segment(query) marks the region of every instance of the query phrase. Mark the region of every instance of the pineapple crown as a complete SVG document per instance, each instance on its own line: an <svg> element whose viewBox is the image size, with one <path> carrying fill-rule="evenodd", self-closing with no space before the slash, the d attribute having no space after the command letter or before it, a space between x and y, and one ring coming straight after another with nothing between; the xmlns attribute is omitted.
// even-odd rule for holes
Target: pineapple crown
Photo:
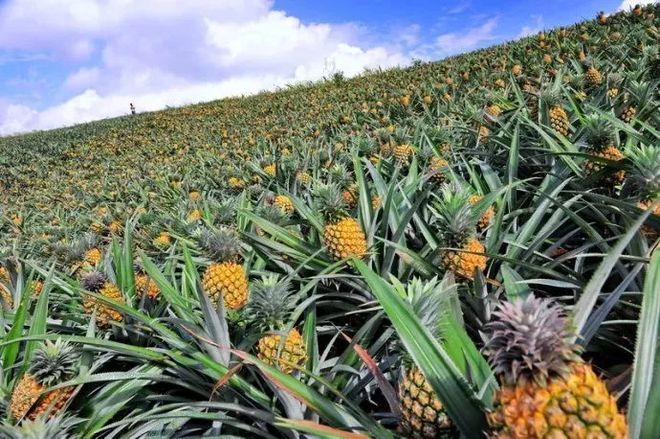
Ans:
<svg viewBox="0 0 660 439"><path fill-rule="evenodd" d="M603 117L594 113L586 116L584 126L584 138L588 146L593 149L598 150L602 149L613 144L615 139L615 132L611 123Z"/></svg>
<svg viewBox="0 0 660 439"><path fill-rule="evenodd" d="M471 204L469 202L470 192L455 185L446 184L441 187L439 200L434 206L436 210L440 236L446 245L454 247L459 247L476 233L476 225L478 221L478 217L474 214Z"/></svg>
<svg viewBox="0 0 660 439"><path fill-rule="evenodd" d="M261 325L266 329L281 329L297 305L297 296L291 289L291 282L287 278L280 280L279 276L271 273L252 284L250 294L250 302L248 306L248 312L254 321Z"/></svg>
<svg viewBox="0 0 660 439"><path fill-rule="evenodd" d="M278 206L271 203L258 205L255 209L255 213L261 218L272 223L277 225L281 225L287 219L288 213L283 209Z"/></svg>
<svg viewBox="0 0 660 439"><path fill-rule="evenodd" d="M84 275L82 279L82 285L85 290L93 292L97 292L100 291L108 280L107 276L103 273L98 271L92 271Z"/></svg>
<svg viewBox="0 0 660 439"><path fill-rule="evenodd" d="M643 200L653 200L660 197L660 146L654 146L640 145L627 148L626 154L632 163L632 171L628 176L628 181L633 184Z"/></svg>
<svg viewBox="0 0 660 439"><path fill-rule="evenodd" d="M347 207L342 195L341 191L337 185L333 184L318 184L313 191L317 209L323 216L326 220L331 222L344 217L347 215L346 211Z"/></svg>
<svg viewBox="0 0 660 439"><path fill-rule="evenodd" d="M540 93L540 101L545 104L548 109L555 106L561 106L562 101L561 97L561 93L557 87L551 86L553 87L548 87L544 89Z"/></svg>
<svg viewBox="0 0 660 439"><path fill-rule="evenodd" d="M241 251L241 243L236 232L230 228L222 226L215 231L211 231L206 229L199 233L199 242L204 249L213 260L223 262L235 262L240 259Z"/></svg>
<svg viewBox="0 0 660 439"><path fill-rule="evenodd" d="M395 283L395 287L410 305L414 313L420 321L436 340L440 340L442 329L443 314L448 309L447 304L449 290L441 279L435 277L429 280L423 280L418 278L414 278L405 286ZM411 366L412 360L400 340L397 339L393 344L393 349L402 354L403 361L405 366Z"/></svg>
<svg viewBox="0 0 660 439"><path fill-rule="evenodd" d="M75 437L72 433L72 428L83 421L79 418L69 417L60 414L56 416L40 416L33 420L25 419L18 425L0 425L0 437L7 439L47 439L51 438L68 439Z"/></svg>
<svg viewBox="0 0 660 439"><path fill-rule="evenodd" d="M29 368L29 373L42 385L46 387L53 386L68 380L75 375L77 368L77 363L79 358L78 351L74 346L67 342L58 339L54 342L46 340L35 352Z"/></svg>
<svg viewBox="0 0 660 439"><path fill-rule="evenodd" d="M530 379L542 383L550 377L566 373L570 366L570 362L579 361L579 347L569 340L575 334L569 327L569 323L561 308L550 300L537 298L530 294L527 298L514 301L501 303L493 314L493 319L485 325L483 337L485 342L484 351L489 357L491 365L496 374L502 374L507 381L514 382L521 378Z"/></svg>

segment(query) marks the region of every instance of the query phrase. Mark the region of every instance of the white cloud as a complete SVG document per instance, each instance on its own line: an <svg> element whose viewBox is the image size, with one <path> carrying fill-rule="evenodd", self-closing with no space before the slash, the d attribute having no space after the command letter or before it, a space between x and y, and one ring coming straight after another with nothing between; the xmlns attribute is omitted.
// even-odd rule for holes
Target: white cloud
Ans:
<svg viewBox="0 0 660 439"><path fill-rule="evenodd" d="M533 24L523 26L517 38L521 38L533 35L539 33L543 28L543 20L541 16L533 16L534 22Z"/></svg>
<svg viewBox="0 0 660 439"><path fill-rule="evenodd" d="M480 26L472 28L464 32L446 33L437 37L435 41L438 48L443 54L452 54L476 48L481 43L494 40L496 37L493 32L498 23L498 18L491 18L485 22Z"/></svg>
<svg viewBox="0 0 660 439"><path fill-rule="evenodd" d="M652 4L657 2L657 0L624 0L620 5L618 9L616 10L621 11L628 11L632 9L636 4L643 5Z"/></svg>
<svg viewBox="0 0 660 439"><path fill-rule="evenodd" d="M75 95L59 104L37 112L25 106L0 111L0 134L49 128L127 113L129 102L134 102L139 111L154 110L170 105L180 105L233 95L248 94L302 80L314 80L339 69L349 76L370 68L405 64L409 58L400 48L380 45L364 46L356 26L319 23L306 23L281 11L273 10L271 0L106 0L11 0L0 5L0 49L33 53L44 53L63 63L83 64L63 81L62 88Z"/></svg>

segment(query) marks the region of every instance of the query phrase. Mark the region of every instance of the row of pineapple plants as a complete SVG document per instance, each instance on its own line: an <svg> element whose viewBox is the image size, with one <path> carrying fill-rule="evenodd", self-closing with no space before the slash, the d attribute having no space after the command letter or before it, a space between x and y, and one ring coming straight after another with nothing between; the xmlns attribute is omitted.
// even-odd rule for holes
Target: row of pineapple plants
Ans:
<svg viewBox="0 0 660 439"><path fill-rule="evenodd" d="M4 195L14 203L29 194L28 209L7 216L3 284L2 386L6 402L7 435L109 435L226 434L273 437L305 433L325 437L453 436L548 437L644 437L658 430L649 414L657 404L652 371L658 312L653 292L657 287L658 192L657 45L654 41L655 8L546 33L471 55L338 83L189 108L120 123L143 127L97 126L101 133L39 160L56 171L32 180L17 166L10 170ZM65 175L76 183L45 189L50 179ZM44 212L41 203L51 198L63 202L63 209ZM92 157L81 170L68 164L85 156Z"/></svg>

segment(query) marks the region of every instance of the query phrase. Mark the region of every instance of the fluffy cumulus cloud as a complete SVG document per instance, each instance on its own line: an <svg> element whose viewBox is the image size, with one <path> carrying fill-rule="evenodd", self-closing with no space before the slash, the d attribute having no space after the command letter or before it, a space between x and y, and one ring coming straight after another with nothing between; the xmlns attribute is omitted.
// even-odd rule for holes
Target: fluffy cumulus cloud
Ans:
<svg viewBox="0 0 660 439"><path fill-rule="evenodd" d="M404 65L409 57L396 47L366 46L360 43L361 29L349 24L307 23L274 8L270 0L75 0L10 0L0 4L0 50L47 57L65 65L77 65L60 86L70 97L58 104L40 111L16 103L0 102L0 134L62 126L126 113L130 102L134 102L139 110L154 110L170 105L181 105L233 95L248 94L302 80L314 80L338 70L353 76L368 68Z"/></svg>
<svg viewBox="0 0 660 439"><path fill-rule="evenodd" d="M636 4L643 5L657 3L658 0L624 0L620 5L618 9L620 11L628 11L632 9Z"/></svg>

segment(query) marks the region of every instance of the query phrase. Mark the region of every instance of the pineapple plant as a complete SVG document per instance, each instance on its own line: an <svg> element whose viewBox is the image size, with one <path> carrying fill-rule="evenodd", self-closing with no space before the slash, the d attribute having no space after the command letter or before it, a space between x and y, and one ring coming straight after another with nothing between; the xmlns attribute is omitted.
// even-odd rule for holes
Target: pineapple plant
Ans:
<svg viewBox="0 0 660 439"><path fill-rule="evenodd" d="M204 230L200 235L200 244L213 262L204 271L202 282L204 290L214 305L218 304L222 299L225 309L236 310L244 306L248 300L248 281L245 269L241 263L241 243L235 231L224 226L215 231Z"/></svg>
<svg viewBox="0 0 660 439"><path fill-rule="evenodd" d="M298 302L296 294L292 291L290 281L286 279L281 279L275 274L270 274L253 283L251 290L248 308L248 314L253 323L265 334L258 340L256 349L258 358L268 364L277 367L283 372L289 374L295 372L297 368L304 366L307 357L307 353L303 337L295 327L287 329L287 323Z"/></svg>
<svg viewBox="0 0 660 439"><path fill-rule="evenodd" d="M315 188L316 207L325 219L325 224L323 232L323 240L328 252L333 259L340 260L351 257L363 258L367 252L367 244L365 234L357 220L349 216L346 205L340 192L336 185L330 184L324 184Z"/></svg>
<svg viewBox="0 0 660 439"><path fill-rule="evenodd" d="M616 133L610 122L599 116L594 114L587 116L585 124L585 141L587 145L587 151L594 156L613 161L619 161L624 159L624 155L615 145ZM584 170L587 175L591 175L605 168L604 164L587 159L584 164ZM614 185L622 183L625 176L625 170L618 170L611 175L607 177L607 183Z"/></svg>
<svg viewBox="0 0 660 439"><path fill-rule="evenodd" d="M160 290L157 284L148 274L143 271L142 267L138 264L136 264L135 269L135 291L138 298L147 297L150 299L156 299L160 294Z"/></svg>
<svg viewBox="0 0 660 439"><path fill-rule="evenodd" d="M48 389L74 378L78 371L78 363L79 357L78 352L73 345L59 339L54 342L46 341L36 349L27 371L15 385L9 403L9 412L14 419L19 420L25 418L33 420L39 416L47 413L50 418L61 412L72 396L75 387L64 387L52 390Z"/></svg>
<svg viewBox="0 0 660 439"><path fill-rule="evenodd" d="M401 416L399 424L399 431L404 437L414 439L437 438L451 438L456 437L457 433L455 428L434 391L421 370L414 363L401 344L397 342L393 348L401 354L403 370L398 385L399 400L401 405ZM405 289L405 295L414 312L422 323L436 339L440 339L440 324L442 309L446 305L444 291L441 281L435 278L425 282L414 277Z"/></svg>
<svg viewBox="0 0 660 439"><path fill-rule="evenodd" d="M440 238L444 249L441 253L441 264L445 270L451 271L458 276L469 280L473 280L476 270L484 271L487 263L487 258L484 245L476 237L476 227L479 219L475 217L472 207L469 201L469 194L463 189L455 190L451 185L444 185L441 189L438 202L435 207L437 213L436 217Z"/></svg>
<svg viewBox="0 0 660 439"><path fill-rule="evenodd" d="M594 437L628 438L626 419L618 410L615 399L608 391L605 384L594 372L591 366L580 358L580 347L571 341L574 335L561 307L546 299L539 299L530 294L527 298L501 304L493 314L493 319L485 325L484 332L485 350L494 371L501 378L501 387L495 398L495 406L488 416L493 438Z"/></svg>
<svg viewBox="0 0 660 439"><path fill-rule="evenodd" d="M92 271L87 273L83 276L81 284L85 291L97 294L121 304L125 304L125 300L121 292L115 284L111 282L105 274L98 271ZM99 328L107 328L111 326L111 322L121 322L123 318L122 314L112 307L100 301L91 295L85 294L83 300L83 308L86 314L96 313L96 323Z"/></svg>
<svg viewBox="0 0 660 439"><path fill-rule="evenodd" d="M660 198L660 146L655 146L639 145L631 147L626 150L626 155L632 164L630 172L628 173L624 187L629 192L633 192L638 200L637 206L641 209L646 210L653 209L653 214L660 217L660 203L655 204ZM654 228L650 225L645 224L642 228L642 232L650 239L656 239L660 231Z"/></svg>

